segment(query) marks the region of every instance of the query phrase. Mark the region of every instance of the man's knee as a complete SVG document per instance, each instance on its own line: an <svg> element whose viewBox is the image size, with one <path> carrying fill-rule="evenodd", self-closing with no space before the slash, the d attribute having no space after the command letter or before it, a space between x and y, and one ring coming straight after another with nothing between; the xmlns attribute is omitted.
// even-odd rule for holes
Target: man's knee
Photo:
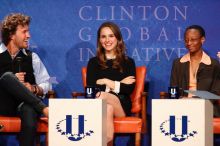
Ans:
<svg viewBox="0 0 220 146"><path fill-rule="evenodd" d="M5 79L9 78L14 77L14 74L11 72L4 72L6 73L2 74L1 79Z"/></svg>
<svg viewBox="0 0 220 146"><path fill-rule="evenodd" d="M2 75L0 78L1 81L7 81L8 79L15 78L15 75L11 72L6 72L3 74Z"/></svg>

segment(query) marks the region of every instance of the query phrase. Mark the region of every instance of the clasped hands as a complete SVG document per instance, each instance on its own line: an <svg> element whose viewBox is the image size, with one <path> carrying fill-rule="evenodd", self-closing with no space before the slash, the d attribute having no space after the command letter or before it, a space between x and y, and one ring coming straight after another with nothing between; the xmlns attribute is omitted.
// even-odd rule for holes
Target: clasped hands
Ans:
<svg viewBox="0 0 220 146"><path fill-rule="evenodd" d="M96 84L101 85L105 85L112 89L114 89L114 85L115 87L114 83L115 85L114 81L106 78L101 78L103 79L98 79L96 82ZM136 80L134 76L129 76L125 78L120 81L120 83L129 84L133 84Z"/></svg>

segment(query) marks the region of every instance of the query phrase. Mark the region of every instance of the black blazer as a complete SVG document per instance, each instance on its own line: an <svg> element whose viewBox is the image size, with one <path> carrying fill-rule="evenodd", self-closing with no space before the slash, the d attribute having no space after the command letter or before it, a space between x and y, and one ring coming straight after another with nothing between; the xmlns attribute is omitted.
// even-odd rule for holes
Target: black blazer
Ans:
<svg viewBox="0 0 220 146"><path fill-rule="evenodd" d="M220 95L220 65L218 61L214 59L211 58L211 64L209 65L203 64L205 63L200 63L197 73L197 90L203 90L211 92L215 94ZM174 59L171 74L170 82L170 86L177 86L183 90L188 90L189 88L189 62L187 62L181 63L180 60L182 58L179 58L175 60ZM220 108L216 101L212 101L215 107L214 110L214 115L216 116L220 116ZM184 95L182 96L186 96L189 94L185 93L181 93Z"/></svg>
<svg viewBox="0 0 220 146"><path fill-rule="evenodd" d="M197 73L197 89L199 90L203 90L208 91L213 93L218 94L220 93L220 65L217 60L211 58L211 65L207 65L203 63L200 63ZM172 68L171 75L170 85L173 86L178 86L178 87L183 89L184 90L188 90L189 86L189 62L180 63L180 59L175 59L177 60L174 60Z"/></svg>

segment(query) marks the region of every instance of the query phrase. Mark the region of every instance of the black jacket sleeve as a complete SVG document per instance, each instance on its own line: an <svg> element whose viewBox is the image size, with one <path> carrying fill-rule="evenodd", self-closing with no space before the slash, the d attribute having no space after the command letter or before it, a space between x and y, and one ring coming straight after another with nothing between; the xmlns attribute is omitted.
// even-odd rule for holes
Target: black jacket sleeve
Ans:
<svg viewBox="0 0 220 146"><path fill-rule="evenodd" d="M128 58L127 62L125 64L124 69L126 76L126 77L131 76L136 76L136 69L134 60L130 58ZM128 84L120 83L120 90L119 94L126 94L130 95L133 91L135 87L135 83L131 84Z"/></svg>
<svg viewBox="0 0 220 146"><path fill-rule="evenodd" d="M170 86L178 86L178 71L176 70L178 70L177 66L178 68L177 62L178 64L179 59L175 59L173 62L171 71L170 82Z"/></svg>
<svg viewBox="0 0 220 146"><path fill-rule="evenodd" d="M211 92L215 94L220 95L220 65L218 61L216 60L212 60L214 65L214 72L212 85L211 89L210 93Z"/></svg>
<svg viewBox="0 0 220 146"><path fill-rule="evenodd" d="M88 63L87 68L86 80L87 86L89 86L98 87L101 91L105 91L106 86L104 85L97 85L96 82L98 79L98 78L97 74L99 65L98 64L96 57L92 58L91 58Z"/></svg>

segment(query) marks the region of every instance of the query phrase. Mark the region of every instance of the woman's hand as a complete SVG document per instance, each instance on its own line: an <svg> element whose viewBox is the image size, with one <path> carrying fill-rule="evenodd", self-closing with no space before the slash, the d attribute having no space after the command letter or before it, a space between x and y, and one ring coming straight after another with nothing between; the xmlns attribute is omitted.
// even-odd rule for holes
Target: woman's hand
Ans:
<svg viewBox="0 0 220 146"><path fill-rule="evenodd" d="M101 78L103 79L98 79L96 82L96 84L101 85L105 85L111 89L112 90L114 90L115 86L115 82L111 80L106 78Z"/></svg>
<svg viewBox="0 0 220 146"><path fill-rule="evenodd" d="M121 83L128 84L132 84L136 81L134 76L129 76L120 81Z"/></svg>
<svg viewBox="0 0 220 146"><path fill-rule="evenodd" d="M98 79L96 82L96 84L101 85L106 85L106 79L104 78L102 79Z"/></svg>

